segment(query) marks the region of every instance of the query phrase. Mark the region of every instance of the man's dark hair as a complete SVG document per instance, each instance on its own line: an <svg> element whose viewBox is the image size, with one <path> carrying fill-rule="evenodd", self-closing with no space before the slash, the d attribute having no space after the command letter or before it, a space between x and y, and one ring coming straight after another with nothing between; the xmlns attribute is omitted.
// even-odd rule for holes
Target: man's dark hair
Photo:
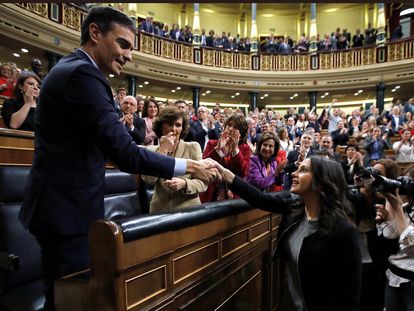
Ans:
<svg viewBox="0 0 414 311"><path fill-rule="evenodd" d="M345 147L345 152L350 148L354 148L356 152L359 152L359 146L354 144L348 144L346 148Z"/></svg>
<svg viewBox="0 0 414 311"><path fill-rule="evenodd" d="M120 11L108 6L109 7L95 7L90 10L82 25L81 32L81 46L90 40L89 27L92 22L93 23L97 24L102 33L105 34L112 29L112 23L116 23L122 26L128 27L130 29L135 33L136 29L134 22L126 15Z"/></svg>
<svg viewBox="0 0 414 311"><path fill-rule="evenodd" d="M21 102L24 102L24 99L22 90L20 88L21 86L22 88L25 82L28 78L34 78L39 84L40 86L41 81L39 77L34 73L30 72L25 72L18 76L18 77L16 80L14 89L13 90L12 96L16 99Z"/></svg>

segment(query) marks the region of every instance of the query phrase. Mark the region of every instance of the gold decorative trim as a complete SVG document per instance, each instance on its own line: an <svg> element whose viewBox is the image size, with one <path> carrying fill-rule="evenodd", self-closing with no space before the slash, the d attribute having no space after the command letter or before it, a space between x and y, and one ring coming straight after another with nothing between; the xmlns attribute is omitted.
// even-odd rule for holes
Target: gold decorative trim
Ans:
<svg viewBox="0 0 414 311"><path fill-rule="evenodd" d="M161 266L153 269L137 276L127 279L124 281L125 293L125 305L127 309L128 310L129 310L139 305L157 295L167 290L167 272L166 274L167 269L166 265ZM157 291L150 295L130 305L128 303L128 283L149 274L162 269L164 270L164 282L165 288Z"/></svg>
<svg viewBox="0 0 414 311"><path fill-rule="evenodd" d="M190 252L173 259L172 262L172 267L173 283L174 285L191 276L205 269L215 263L219 261L220 257L219 250L219 241L215 241L217 242L214 242L198 248ZM216 259L215 259L208 263L191 272L176 280L175 277L175 270L176 262L181 259L189 256L202 250L206 249L213 245L217 245L217 254Z"/></svg>
<svg viewBox="0 0 414 311"><path fill-rule="evenodd" d="M251 227L251 231L253 235L253 230L254 228L259 226L265 223L267 224L267 228L265 232L262 233L255 237L251 236L251 242L253 242L262 237L271 232L270 229L271 225L270 224L270 220L269 218L265 219L265 220L255 224L254 223Z"/></svg>
<svg viewBox="0 0 414 311"><path fill-rule="evenodd" d="M249 244L250 244L251 238L251 234L250 227L248 227L234 233L224 237L221 240L222 254L222 258L224 258L246 246ZM242 233L245 232L247 233L247 242L242 244L237 247L226 253L223 252L223 242L233 237Z"/></svg>
<svg viewBox="0 0 414 311"><path fill-rule="evenodd" d="M261 271L258 271L233 293L225 300L216 308L215 307L214 311L220 310L221 306L222 307L233 297L241 290L253 280L258 276L261 275Z"/></svg>

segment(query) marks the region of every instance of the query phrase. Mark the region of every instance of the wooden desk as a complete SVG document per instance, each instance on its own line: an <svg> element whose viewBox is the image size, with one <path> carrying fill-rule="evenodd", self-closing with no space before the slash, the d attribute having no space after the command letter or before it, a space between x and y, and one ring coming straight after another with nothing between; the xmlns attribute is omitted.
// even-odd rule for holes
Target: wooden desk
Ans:
<svg viewBox="0 0 414 311"><path fill-rule="evenodd" d="M278 307L280 285L278 263L268 264L275 246L275 242L280 216L255 209L247 209L243 212L238 211L230 215L209 220L204 222L185 225L159 233L155 233L130 241L125 241L122 229L118 224L110 221L98 221L93 225L90 233L91 269L91 278L81 280L77 274L58 281L55 286L56 305L58 311L75 310L111 310L115 311L138 310L274 310ZM162 226L164 217L175 217L175 221L180 222L180 213L160 215L160 220L154 221L153 226ZM248 204L241 200L233 200L232 204ZM147 225L147 229L151 229L151 225Z"/></svg>

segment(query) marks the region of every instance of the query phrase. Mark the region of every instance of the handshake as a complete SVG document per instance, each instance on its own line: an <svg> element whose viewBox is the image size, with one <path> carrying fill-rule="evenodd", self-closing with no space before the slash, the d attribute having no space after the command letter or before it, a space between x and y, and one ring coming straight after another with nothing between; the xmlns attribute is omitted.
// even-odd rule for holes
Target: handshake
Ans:
<svg viewBox="0 0 414 311"><path fill-rule="evenodd" d="M193 160L187 160L187 173L191 174L195 178L199 179L206 183L210 183L219 182L223 181L229 184L233 182L235 175L230 170L226 169L221 165L217 162L212 159L208 158L206 159L197 161Z"/></svg>

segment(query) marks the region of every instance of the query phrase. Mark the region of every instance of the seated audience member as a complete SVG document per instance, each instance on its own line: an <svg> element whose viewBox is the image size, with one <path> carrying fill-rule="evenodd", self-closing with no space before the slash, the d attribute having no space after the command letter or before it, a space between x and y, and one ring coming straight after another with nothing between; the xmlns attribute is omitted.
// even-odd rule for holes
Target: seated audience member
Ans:
<svg viewBox="0 0 414 311"><path fill-rule="evenodd" d="M142 118L143 110L143 108L145 104L145 99L143 97L139 96L136 97L137 103L137 110L136 115L140 118Z"/></svg>
<svg viewBox="0 0 414 311"><path fill-rule="evenodd" d="M302 132L302 133L305 132L306 129L309 122L306 119L306 117L304 113L300 114L296 123L296 128Z"/></svg>
<svg viewBox="0 0 414 311"><path fill-rule="evenodd" d="M337 124L337 129L331 133L334 145L334 149L337 146L346 146L349 139L348 129L345 127L344 126L344 121L339 121Z"/></svg>
<svg viewBox="0 0 414 311"><path fill-rule="evenodd" d="M29 131L34 131L34 123L35 111L40 89L40 79L34 74L27 73L19 76L16 82L16 85L13 91L13 98L8 99L4 102L1 114L6 126L13 129Z"/></svg>
<svg viewBox="0 0 414 311"><path fill-rule="evenodd" d="M122 99L121 105L121 111L119 115L120 117L119 121L123 123L127 129L133 140L138 145L143 144L145 138L145 134L146 126L145 121L141 118L138 117L136 113L137 109L137 103L136 99L132 96L127 96Z"/></svg>
<svg viewBox="0 0 414 311"><path fill-rule="evenodd" d="M285 127L281 127L278 131L279 141L280 145L280 149L285 151L287 153L292 150L294 149L293 143L289 138L288 133Z"/></svg>
<svg viewBox="0 0 414 311"><path fill-rule="evenodd" d="M335 152L335 150L333 144L333 140L331 136L330 135L326 135L321 138L321 146L320 150L324 152L326 152L327 157L330 159L340 162L341 157L339 153Z"/></svg>
<svg viewBox="0 0 414 311"><path fill-rule="evenodd" d="M311 147L314 151L320 150L321 146L321 136L320 132L315 132L313 135L314 139L313 143ZM311 128L308 128L308 132L309 130Z"/></svg>
<svg viewBox="0 0 414 311"><path fill-rule="evenodd" d="M279 140L275 134L271 132L265 132L258 141L255 153L250 159L249 174L245 179L247 182L261 190L268 192L274 192L282 190L281 186L283 182L283 176L282 172L288 161L284 160L278 165L276 158L279 150Z"/></svg>
<svg viewBox="0 0 414 311"><path fill-rule="evenodd" d="M213 139L219 139L219 134L217 128L214 123L214 116L210 115L208 109L204 106L200 106L197 111L198 120L195 121L191 127L190 125L190 131L191 139L199 143L202 151L204 151L209 140Z"/></svg>
<svg viewBox="0 0 414 311"><path fill-rule="evenodd" d="M230 171L218 165L217 166L229 188L251 204L269 212L282 214L282 223L280 224L276 251L273 259L281 259L282 268L287 274L281 287L283 291L279 305L281 310L304 310L327 311L340 310L355 311L359 310L361 262L361 255L358 234L354 225L347 215L351 205L345 196L347 185L339 164L333 161L317 157L311 157L304 160L293 174L293 184L290 192L265 193L247 183Z"/></svg>
<svg viewBox="0 0 414 311"><path fill-rule="evenodd" d="M392 147L396 154L396 161L399 162L414 162L414 136L412 136L410 131L408 130L404 130L402 135L401 136L401 140L394 143Z"/></svg>
<svg viewBox="0 0 414 311"><path fill-rule="evenodd" d="M13 90L15 83L15 82L13 78L13 70L11 65L6 63L6 64L1 65L0 70L0 95L8 97L12 97Z"/></svg>
<svg viewBox="0 0 414 311"><path fill-rule="evenodd" d="M345 151L346 155L346 159L342 161L341 161L344 172L348 185L353 185L354 183L354 177L359 168L363 167L363 159L362 155L359 151L359 147L355 145L351 144L346 147Z"/></svg>
<svg viewBox="0 0 414 311"><path fill-rule="evenodd" d="M387 137L387 133L381 134L381 129L378 127L374 127L372 131L372 136L366 138L364 142L364 148L366 152L364 159L364 166L371 166L374 161L384 158L384 149L390 149L391 147Z"/></svg>
<svg viewBox="0 0 414 311"><path fill-rule="evenodd" d="M389 266L386 275L387 278L385 292L385 310L412 310L414 303L414 289L413 285L414 279L414 214L413 206L414 202L414 192L406 192L406 197L393 193L387 193L385 206L381 205L377 206L377 214L376 218L378 234L382 234L386 239L394 239L398 238L398 248L397 252L389 257ZM414 166L412 165L406 170L404 175L410 179L412 184L414 177Z"/></svg>
<svg viewBox="0 0 414 311"><path fill-rule="evenodd" d="M118 113L122 110L121 109L120 105L123 100L124 97L127 96L127 93L125 88L121 87L116 90L116 95L114 99L115 108Z"/></svg>
<svg viewBox="0 0 414 311"><path fill-rule="evenodd" d="M235 174L243 178L248 175L251 152L250 146L246 143L248 126L244 116L240 114L233 114L227 118L223 125L225 129L218 140L209 140L203 154L203 158L211 158L230 170ZM233 194L227 187L225 183L221 183L219 184L210 184L206 192L200 194L201 202L206 202L217 201L235 198Z"/></svg>
<svg viewBox="0 0 414 311"><path fill-rule="evenodd" d="M142 115L146 125L145 137L144 141L144 145L148 146L149 145L153 145L157 144L157 137L154 131L153 130L153 123L156 117L159 113L159 109L158 105L156 101L152 99L150 99L145 102L143 109L143 113Z"/></svg>
<svg viewBox="0 0 414 311"><path fill-rule="evenodd" d="M188 118L184 112L174 107L169 106L165 108L156 118L153 125L153 128L159 140L159 145L155 146L148 146L150 150L163 154L186 159L201 160L202 156L201 148L197 142L186 142L183 140L189 129ZM194 179L189 175L186 175L178 177L174 177L170 180L149 176L141 176L146 184L155 185L154 193L150 205L150 213L164 212L196 205L201 203L198 194L206 190L208 186L200 180Z"/></svg>
<svg viewBox="0 0 414 311"><path fill-rule="evenodd" d="M291 150L287 155L287 164L285 168L285 172L286 172L284 180L284 189L289 190L291 186L292 180L292 173L296 171L302 161L306 158L310 157L315 152L311 148L313 141L313 137L309 133L305 133L301 136L300 145L295 145L295 149Z"/></svg>

